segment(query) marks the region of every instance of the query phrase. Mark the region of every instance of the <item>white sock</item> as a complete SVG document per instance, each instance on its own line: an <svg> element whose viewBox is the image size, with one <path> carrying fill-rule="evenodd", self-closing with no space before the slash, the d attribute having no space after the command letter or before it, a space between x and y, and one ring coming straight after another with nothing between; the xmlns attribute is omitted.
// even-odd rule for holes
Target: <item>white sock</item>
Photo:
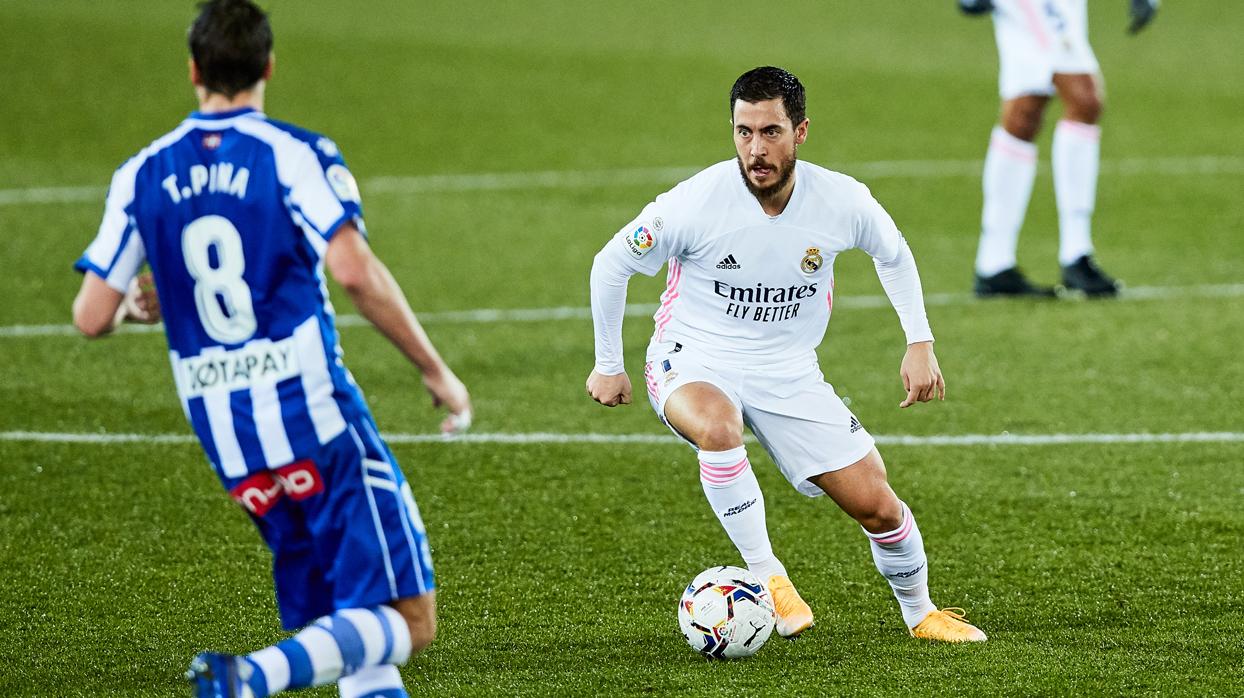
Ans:
<svg viewBox="0 0 1244 698"><path fill-rule="evenodd" d="M1100 126L1061 119L1055 128L1052 147L1052 161L1054 184L1060 224L1059 262L1065 266L1094 251L1091 239L1091 218L1094 210L1100 155Z"/></svg>
<svg viewBox="0 0 1244 698"><path fill-rule="evenodd" d="M903 518L899 528L892 531L875 534L864 530L870 541L873 558L878 570L889 583L901 608L904 620L909 627L915 627L932 611L936 609L929 597L927 564L922 537L914 518L906 504L902 502Z"/></svg>
<svg viewBox="0 0 1244 698"><path fill-rule="evenodd" d="M763 494L748 460L745 447L741 446L727 451L699 451L701 483L706 497L726 532L750 570L765 584L772 575L786 575L786 570L780 561L774 556L768 535Z"/></svg>
<svg viewBox="0 0 1244 698"><path fill-rule="evenodd" d="M367 667L383 664L402 664L409 658L411 651L410 633L404 618L393 608L383 605L371 608L344 609L329 616L324 616L286 640L242 658L243 672L247 674L245 680L254 695L261 698L286 690L331 683Z"/></svg>
<svg viewBox="0 0 1244 698"><path fill-rule="evenodd" d="M1016 253L1019 234L1030 198L1037 169L1037 148L1035 144L1012 136L999 126L994 126L984 166L983 181L984 199L981 234L975 266L977 275L987 277L1016 266Z"/></svg>
<svg viewBox="0 0 1244 698"><path fill-rule="evenodd" d="M405 691L401 676L396 666L392 665L380 665L362 669L352 675L343 678L338 681L338 687L341 698L391 698L399 696L404 697L408 695Z"/></svg>

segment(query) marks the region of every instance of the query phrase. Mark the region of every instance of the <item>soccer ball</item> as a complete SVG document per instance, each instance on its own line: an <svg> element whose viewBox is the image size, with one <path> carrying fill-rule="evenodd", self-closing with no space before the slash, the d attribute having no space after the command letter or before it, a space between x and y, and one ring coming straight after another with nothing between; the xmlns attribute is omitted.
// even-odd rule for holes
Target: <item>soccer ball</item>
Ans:
<svg viewBox="0 0 1244 698"><path fill-rule="evenodd" d="M706 657L717 659L732 659L748 657L756 653L768 639L775 626L775 609L768 590L757 577L747 570L732 566L720 566L706 570L695 577L682 594L678 608L680 629L691 647Z"/></svg>

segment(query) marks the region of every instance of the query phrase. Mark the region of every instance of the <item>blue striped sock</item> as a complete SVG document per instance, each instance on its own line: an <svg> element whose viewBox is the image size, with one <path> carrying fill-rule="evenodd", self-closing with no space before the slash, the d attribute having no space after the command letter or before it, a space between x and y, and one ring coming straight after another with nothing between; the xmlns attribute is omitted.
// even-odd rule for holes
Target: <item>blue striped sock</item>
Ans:
<svg viewBox="0 0 1244 698"><path fill-rule="evenodd" d="M275 645L247 656L246 660L255 670L246 682L257 698L263 698L281 691L331 683L367 667L404 663L410 655L410 636L405 621L397 611L386 605L364 609L347 609L322 617L293 636Z"/></svg>

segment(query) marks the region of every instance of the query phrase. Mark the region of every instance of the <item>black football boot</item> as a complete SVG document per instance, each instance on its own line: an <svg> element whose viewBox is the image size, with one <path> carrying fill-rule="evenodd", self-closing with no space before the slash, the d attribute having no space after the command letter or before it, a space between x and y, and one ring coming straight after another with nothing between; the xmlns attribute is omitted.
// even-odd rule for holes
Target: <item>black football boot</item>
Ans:
<svg viewBox="0 0 1244 698"><path fill-rule="evenodd" d="M984 278L978 274L975 278L974 291L977 296L982 298L995 297L1017 297L1050 298L1055 297L1055 292L1053 288L1037 286L1031 283L1016 266Z"/></svg>
<svg viewBox="0 0 1244 698"><path fill-rule="evenodd" d="M1119 282L1105 274L1096 264L1091 256L1084 255L1070 265L1062 266L1062 278L1064 286L1069 290L1083 292L1088 298L1104 298L1117 296L1119 289Z"/></svg>

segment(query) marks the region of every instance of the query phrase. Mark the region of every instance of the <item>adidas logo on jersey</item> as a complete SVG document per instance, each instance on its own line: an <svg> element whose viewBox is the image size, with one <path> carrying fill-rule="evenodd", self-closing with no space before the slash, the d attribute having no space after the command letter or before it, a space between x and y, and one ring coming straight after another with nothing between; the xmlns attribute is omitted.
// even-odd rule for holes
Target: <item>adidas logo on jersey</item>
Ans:
<svg viewBox="0 0 1244 698"><path fill-rule="evenodd" d="M862 429L862 425L855 416L852 416L850 420L850 433L854 433Z"/></svg>
<svg viewBox="0 0 1244 698"><path fill-rule="evenodd" d="M741 265L736 260L732 254L730 254L718 263L716 267L720 269L727 269L731 270L736 269L740 269Z"/></svg>

